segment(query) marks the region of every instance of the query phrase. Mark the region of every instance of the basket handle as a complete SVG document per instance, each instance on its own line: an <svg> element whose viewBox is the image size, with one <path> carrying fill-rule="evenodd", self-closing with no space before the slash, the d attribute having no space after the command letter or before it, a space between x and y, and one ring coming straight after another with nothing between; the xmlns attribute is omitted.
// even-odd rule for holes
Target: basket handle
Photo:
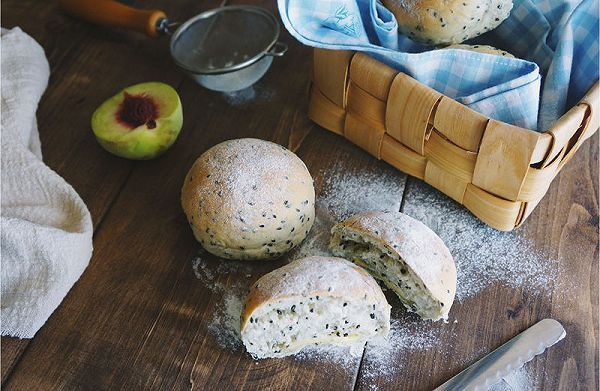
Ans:
<svg viewBox="0 0 600 391"><path fill-rule="evenodd" d="M150 37L157 37L162 34L159 25L162 20L166 20L166 14L160 10L142 10L127 6L112 0L59 0L59 4L63 11L72 16L79 19L96 24L124 28L144 33Z"/></svg>
<svg viewBox="0 0 600 391"><path fill-rule="evenodd" d="M546 167L554 162L557 157L561 159L560 168L572 157L581 144L598 130L598 125L599 113L595 110L599 100L599 85L597 82L580 101L577 105L573 107L565 114L546 132L552 136L552 142L549 151L541 167Z"/></svg>

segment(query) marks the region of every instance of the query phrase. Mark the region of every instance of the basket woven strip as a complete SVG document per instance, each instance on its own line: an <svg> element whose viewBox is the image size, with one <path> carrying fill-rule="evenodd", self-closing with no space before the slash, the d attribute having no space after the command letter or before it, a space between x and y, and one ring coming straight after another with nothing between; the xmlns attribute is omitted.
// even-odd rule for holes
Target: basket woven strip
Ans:
<svg viewBox="0 0 600 391"><path fill-rule="evenodd" d="M580 145L598 129L599 116L596 107L600 98L598 82L580 102L565 114L552 128L540 133L490 119L362 53L314 49L313 81L309 106L309 117L323 127L345 137L377 158L385 161L402 171L425 181L463 205L484 222L499 230L511 230L523 223L546 193L550 184L562 167L576 152Z"/></svg>

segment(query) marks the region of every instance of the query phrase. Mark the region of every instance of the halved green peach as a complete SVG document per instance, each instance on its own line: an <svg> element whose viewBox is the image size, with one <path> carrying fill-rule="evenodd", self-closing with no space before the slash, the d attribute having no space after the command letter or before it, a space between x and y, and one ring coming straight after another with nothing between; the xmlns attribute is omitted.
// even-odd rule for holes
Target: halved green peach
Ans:
<svg viewBox="0 0 600 391"><path fill-rule="evenodd" d="M182 108L180 99L176 91L169 85L157 82L148 82L127 87L100 105L93 114L91 122L93 132L101 146L108 151L118 156L130 159L142 160L151 159L163 153L174 143L180 132L183 122Z"/></svg>

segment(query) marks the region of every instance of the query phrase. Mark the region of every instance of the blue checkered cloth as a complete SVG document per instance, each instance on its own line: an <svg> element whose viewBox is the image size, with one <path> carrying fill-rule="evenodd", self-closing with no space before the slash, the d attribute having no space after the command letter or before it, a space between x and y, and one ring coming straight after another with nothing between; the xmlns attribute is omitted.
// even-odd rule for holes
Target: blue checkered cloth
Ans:
<svg viewBox="0 0 600 391"><path fill-rule="evenodd" d="M303 44L323 48L362 51L469 107L491 118L535 130L545 130L580 99L599 78L599 46L598 42L599 22L598 0L513 0L514 5L509 18L495 29L466 43L471 44L488 44L510 52L520 58L509 58L456 49L438 50L416 43L398 32L394 15L375 0L278 0L279 11L286 29Z"/></svg>

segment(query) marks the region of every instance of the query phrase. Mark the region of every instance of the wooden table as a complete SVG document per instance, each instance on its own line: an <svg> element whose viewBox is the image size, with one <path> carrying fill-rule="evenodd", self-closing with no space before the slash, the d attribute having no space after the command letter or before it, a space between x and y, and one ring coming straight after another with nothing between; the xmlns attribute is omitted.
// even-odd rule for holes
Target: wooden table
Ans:
<svg viewBox="0 0 600 391"><path fill-rule="evenodd" d="M555 258L578 283L572 287L572 295L551 296L531 301L523 290L496 285L464 303L455 303L451 314L461 322L447 325L450 332L438 342L440 347L392 358L407 363L391 376L365 377L360 357L342 368L331 363L289 358L256 362L247 355L221 348L206 328L219 298L195 277L190 263L199 250L178 203L183 176L197 157L214 144L227 139L252 136L285 144L303 159L315 177L318 195L323 187L323 175L337 164L348 170L393 170L349 143L309 122L306 113L311 51L283 32L282 40L290 45L289 53L276 61L258 87L270 91L271 97L234 105L221 94L199 88L170 62L166 38L154 41L137 34L92 26L64 16L53 1L5 0L2 5L2 27L18 26L38 40L45 49L52 71L48 88L37 111L45 162L74 186L89 207L95 224L94 253L87 270L33 340L2 338L2 385L8 389L38 390L55 389L244 389L374 389L432 389L466 365L541 319L551 316L564 324L568 337L526 367L537 380L535 389L598 389L598 135L586 143L553 183L541 204L518 233ZM114 157L99 147L90 130L90 115L101 102L125 86L151 80L166 82L178 89L184 106L185 122L182 134L167 154L153 161L135 162ZM218 5L220 0L147 1L137 3L163 8L174 20L180 20ZM227 285L237 278L255 279L286 261L282 260L255 264L248 278L244 275L218 276L219 281ZM398 189L406 189L417 180L398 174ZM235 1L229 3L255 3L276 12L275 1ZM403 208L412 201L399 192L392 205ZM390 296L391 305L400 305Z"/></svg>

